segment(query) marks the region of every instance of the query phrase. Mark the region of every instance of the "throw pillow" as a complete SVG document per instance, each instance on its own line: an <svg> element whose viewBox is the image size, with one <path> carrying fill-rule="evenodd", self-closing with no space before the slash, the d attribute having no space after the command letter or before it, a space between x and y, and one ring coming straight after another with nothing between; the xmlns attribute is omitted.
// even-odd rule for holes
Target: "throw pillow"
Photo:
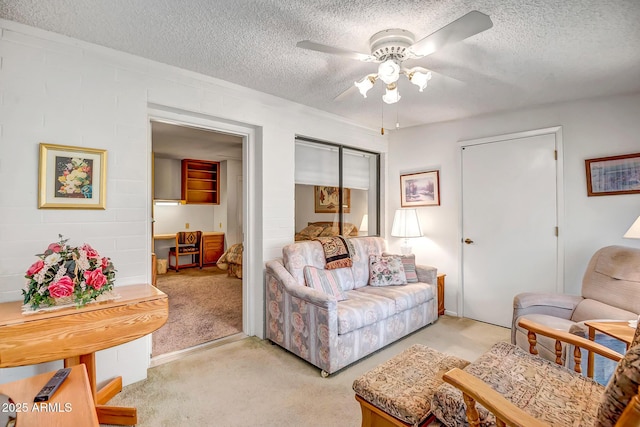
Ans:
<svg viewBox="0 0 640 427"><path fill-rule="evenodd" d="M370 286L378 286L401 285L407 284L406 276L402 262L399 256L392 255L390 256L370 255L369 260Z"/></svg>
<svg viewBox="0 0 640 427"><path fill-rule="evenodd" d="M309 225L300 231L298 234L310 240L316 237L322 232L324 228L320 226L313 225Z"/></svg>
<svg viewBox="0 0 640 427"><path fill-rule="evenodd" d="M405 255L398 255L383 253L383 256L400 256L404 269L406 277L406 283L418 283L418 279L416 269L415 254Z"/></svg>
<svg viewBox="0 0 640 427"><path fill-rule="evenodd" d="M350 236L353 231L354 231L355 227L356 226L350 223L343 223L343 231L342 235L345 236Z"/></svg>
<svg viewBox="0 0 640 427"><path fill-rule="evenodd" d="M311 266L304 266L303 272L307 286L322 292L326 294L335 296L338 301L342 301L348 298L340 285L338 275L334 273L334 270L327 270L321 269Z"/></svg>
<svg viewBox="0 0 640 427"><path fill-rule="evenodd" d="M327 226L319 235L318 237L329 237L336 236L339 234L339 230L338 226Z"/></svg>
<svg viewBox="0 0 640 427"><path fill-rule="evenodd" d="M598 409L596 426L605 427L614 426L632 397L638 393L638 388L640 384L640 346L636 346L629 349L622 360L619 363L613 376L606 387L601 399L600 405Z"/></svg>

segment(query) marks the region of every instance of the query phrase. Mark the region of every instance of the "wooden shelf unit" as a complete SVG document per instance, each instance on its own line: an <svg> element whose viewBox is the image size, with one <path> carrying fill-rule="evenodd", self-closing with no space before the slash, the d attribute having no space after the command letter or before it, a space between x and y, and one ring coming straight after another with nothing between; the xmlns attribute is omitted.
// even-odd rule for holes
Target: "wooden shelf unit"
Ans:
<svg viewBox="0 0 640 427"><path fill-rule="evenodd" d="M220 182L220 162L189 159L182 159L182 187L181 198L188 204L220 204L219 192Z"/></svg>

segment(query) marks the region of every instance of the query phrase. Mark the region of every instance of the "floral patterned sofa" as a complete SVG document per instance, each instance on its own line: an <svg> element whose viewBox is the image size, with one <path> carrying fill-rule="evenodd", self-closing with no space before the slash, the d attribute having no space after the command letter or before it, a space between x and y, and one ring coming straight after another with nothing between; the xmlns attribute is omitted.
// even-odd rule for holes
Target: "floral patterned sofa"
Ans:
<svg viewBox="0 0 640 427"><path fill-rule="evenodd" d="M324 377L399 339L437 320L437 270L433 267L415 265L414 257L386 256L386 241L379 237L357 237L345 239L352 245L352 266L330 270L325 269L326 263L324 251L320 242L313 240L294 243L283 248L283 257L266 263L266 304L267 338L321 369ZM407 284L391 285L397 277L380 280L380 274L370 275L370 261L401 259Z"/></svg>

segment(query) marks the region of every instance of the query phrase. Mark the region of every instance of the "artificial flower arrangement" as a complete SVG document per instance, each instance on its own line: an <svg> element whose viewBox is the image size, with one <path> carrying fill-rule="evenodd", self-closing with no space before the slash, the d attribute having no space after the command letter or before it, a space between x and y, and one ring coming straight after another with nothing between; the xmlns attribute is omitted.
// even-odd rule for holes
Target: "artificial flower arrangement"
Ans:
<svg viewBox="0 0 640 427"><path fill-rule="evenodd" d="M78 307L82 307L102 295L113 290L116 271L110 259L106 257L101 257L97 251L87 244L77 247L67 245L68 240L59 235L59 242L51 243L43 254L36 254L40 259L31 265L25 275L27 282L25 287L22 291L24 298L24 304L30 306L34 310L43 307L73 303Z"/></svg>

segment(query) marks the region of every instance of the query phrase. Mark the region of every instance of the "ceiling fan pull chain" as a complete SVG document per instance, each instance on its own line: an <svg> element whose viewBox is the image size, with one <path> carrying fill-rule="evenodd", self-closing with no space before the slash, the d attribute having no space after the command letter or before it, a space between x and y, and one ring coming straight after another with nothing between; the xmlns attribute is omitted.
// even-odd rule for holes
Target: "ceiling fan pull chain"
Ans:
<svg viewBox="0 0 640 427"><path fill-rule="evenodd" d="M381 135L384 135L384 104L385 103L381 104Z"/></svg>

